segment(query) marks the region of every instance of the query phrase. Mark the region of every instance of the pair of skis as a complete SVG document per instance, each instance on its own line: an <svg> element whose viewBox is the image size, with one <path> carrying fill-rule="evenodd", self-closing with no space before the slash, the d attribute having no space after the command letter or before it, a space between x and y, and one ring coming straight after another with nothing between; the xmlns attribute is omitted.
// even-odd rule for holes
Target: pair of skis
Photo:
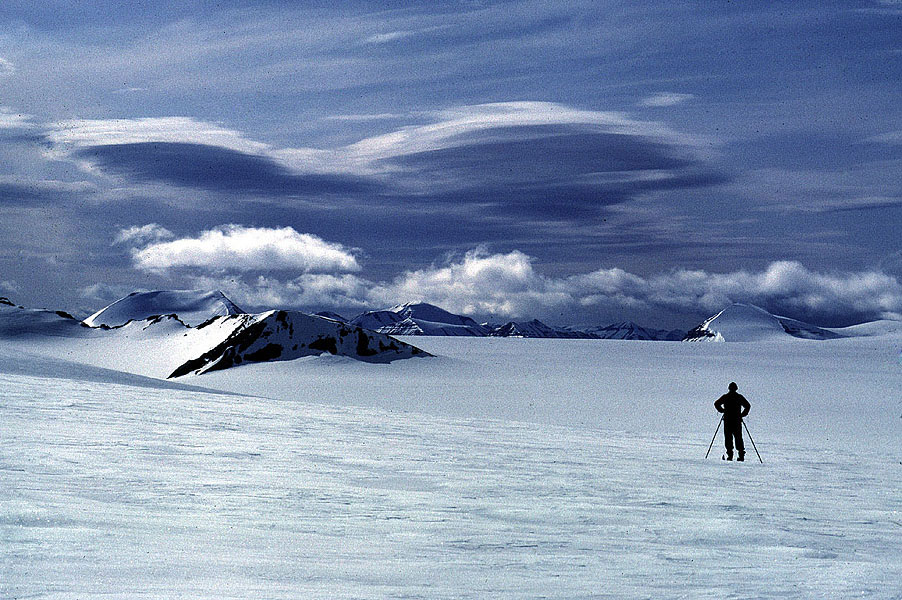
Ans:
<svg viewBox="0 0 902 600"><path fill-rule="evenodd" d="M746 433L747 433L761 464L763 464L763 461L758 451L754 441L748 428L743 419L741 424L745 427ZM719 431L720 427L723 422L723 417L721 417L714 435L705 456L706 460L710 453L711 449Z"/></svg>

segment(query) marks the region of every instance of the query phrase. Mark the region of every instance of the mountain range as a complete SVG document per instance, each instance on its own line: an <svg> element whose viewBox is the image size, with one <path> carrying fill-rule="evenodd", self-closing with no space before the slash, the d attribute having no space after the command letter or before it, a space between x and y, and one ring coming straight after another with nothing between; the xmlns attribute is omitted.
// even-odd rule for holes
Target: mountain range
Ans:
<svg viewBox="0 0 902 600"><path fill-rule="evenodd" d="M480 323L469 317L455 314L428 303L406 303L385 309L365 312L350 319L328 312L316 313L321 316L338 320L389 335L411 335L540 338L573 339L606 339L680 341L685 335L685 331L646 328L631 322L622 322L604 326L584 327L554 327L535 319L527 321L510 321L502 323Z"/></svg>
<svg viewBox="0 0 902 600"><path fill-rule="evenodd" d="M0 297L0 338L17 340L30 351L67 358L76 358L89 364L163 378L173 378L225 369L247 363L291 360L326 353L372 363L385 363L400 359L431 356L419 348L386 335L349 324L295 311L273 310L255 314L243 313L219 292L148 292L129 294L81 322L66 312L24 308ZM171 309L184 307L189 323Z"/></svg>
<svg viewBox="0 0 902 600"><path fill-rule="evenodd" d="M825 328L769 313L760 307L735 303L709 318L685 335L678 331L647 329L630 322L590 328L556 328L535 320L488 324L423 303L401 304L388 309L366 312L349 320L333 312L314 315L285 310L271 310L254 314L245 313L220 292L198 291L161 291L130 294L81 321L67 312L25 308L0 297L0 340L15 341L25 354L35 354L158 378L175 378L206 373L252 363L292 360L309 356L334 355L371 363L384 363L431 354L393 336L448 336L639 340L669 340L729 342L750 342L792 340L827 340L850 337L873 336L902 332L901 321L879 321L842 328Z"/></svg>

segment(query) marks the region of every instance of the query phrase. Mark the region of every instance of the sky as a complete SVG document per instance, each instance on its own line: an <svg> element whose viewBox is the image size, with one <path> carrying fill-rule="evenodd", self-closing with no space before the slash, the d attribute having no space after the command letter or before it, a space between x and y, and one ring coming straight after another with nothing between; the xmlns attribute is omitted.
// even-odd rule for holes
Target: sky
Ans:
<svg viewBox="0 0 902 600"><path fill-rule="evenodd" d="M455 312L492 320L539 318L554 325L600 325L630 319L649 326L690 327L733 302L749 302L780 314L827 326L902 316L902 1L752 3L556 1L364 2L191 1L142 3L5 0L0 6L0 294L25 305L87 314L134 290L219 289L248 311L277 307L352 315L405 302L426 301Z"/></svg>

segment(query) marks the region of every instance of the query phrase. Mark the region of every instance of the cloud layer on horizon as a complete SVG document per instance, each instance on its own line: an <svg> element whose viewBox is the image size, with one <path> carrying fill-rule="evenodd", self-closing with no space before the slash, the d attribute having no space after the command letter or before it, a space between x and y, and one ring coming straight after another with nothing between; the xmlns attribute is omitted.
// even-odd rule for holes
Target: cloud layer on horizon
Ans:
<svg viewBox="0 0 902 600"><path fill-rule="evenodd" d="M494 254L480 247L426 268L406 271L385 282L367 279L353 254L339 245L289 229L269 230L245 228L233 225L204 232L199 237L168 241L152 241L132 251L135 269L163 271L192 267L188 280L196 287L222 288L241 304L253 306L288 306L312 310L331 308L371 309L411 301L429 302L464 315L522 318L568 313L575 314L669 311L698 314L713 313L734 302L753 303L781 315L807 319L819 324L840 324L882 318L902 318L902 284L894 277L878 271L846 273L818 273L795 261L776 261L760 272L739 271L723 273L678 269L644 278L616 267L560 277L546 277L534 268L534 258L520 251ZM155 226L128 230L160 235Z"/></svg>

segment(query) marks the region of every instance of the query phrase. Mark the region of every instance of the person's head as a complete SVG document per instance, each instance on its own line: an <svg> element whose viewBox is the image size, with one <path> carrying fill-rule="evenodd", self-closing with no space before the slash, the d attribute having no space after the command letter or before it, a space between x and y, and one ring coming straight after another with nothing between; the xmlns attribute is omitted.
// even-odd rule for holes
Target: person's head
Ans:
<svg viewBox="0 0 902 600"><path fill-rule="evenodd" d="M738 389L738 385L734 382L731 382L728 387L729 391L734 392Z"/></svg>

